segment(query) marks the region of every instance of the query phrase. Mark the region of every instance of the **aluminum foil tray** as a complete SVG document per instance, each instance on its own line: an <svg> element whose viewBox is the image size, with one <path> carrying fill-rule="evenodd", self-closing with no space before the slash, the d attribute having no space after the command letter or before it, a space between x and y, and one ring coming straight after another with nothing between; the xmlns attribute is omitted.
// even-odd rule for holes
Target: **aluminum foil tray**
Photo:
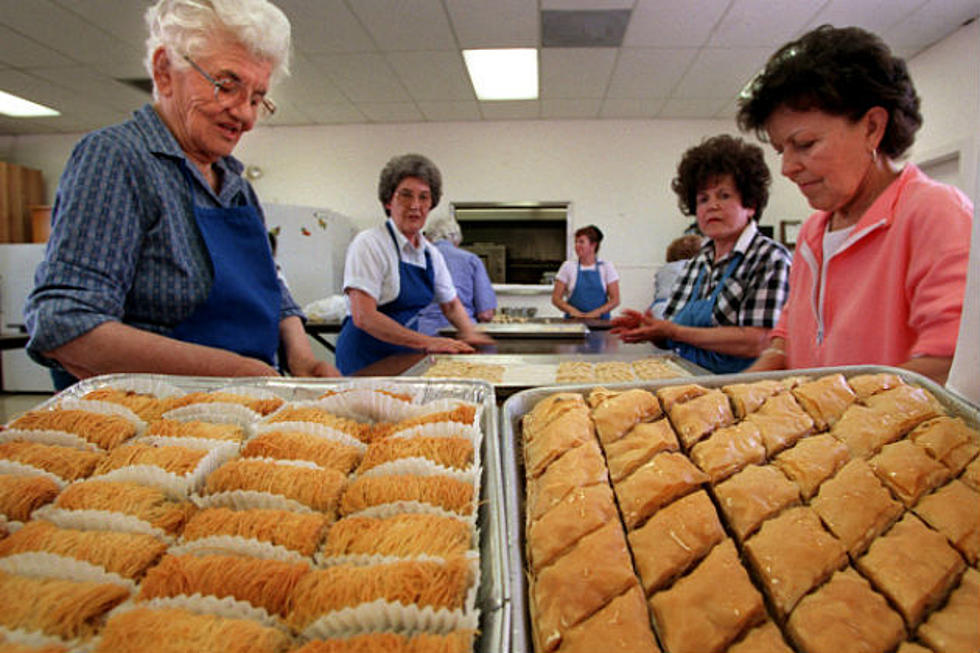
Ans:
<svg viewBox="0 0 980 653"><path fill-rule="evenodd" d="M495 338L585 338L591 331L585 323L550 323L528 322L496 323L480 323L476 328L481 332ZM455 327L447 327L439 330L440 335L452 335L457 333Z"/></svg>
<svg viewBox="0 0 980 653"><path fill-rule="evenodd" d="M477 525L479 530L481 558L481 579L477 602L480 612L479 635L474 649L480 653L494 653L510 650L510 638L512 631L512 580L521 574L509 568L512 559L508 554L509 545L517 541L518 534L505 531L514 522L507 519L502 478L513 476L516 472L503 470L503 465L512 464L513 458L502 459L498 434L498 416L494 391L488 383L478 381L411 379L402 378L338 379L188 377L144 374L115 374L86 379L41 403L39 407L49 407L65 398L77 398L95 389L125 380L142 379L164 382L186 391L210 391L225 387L253 387L271 391L288 401L310 400L329 390L383 386L407 393L419 393L423 402L446 398L465 400L482 406L483 451L481 457L483 465Z"/></svg>
<svg viewBox="0 0 980 653"><path fill-rule="evenodd" d="M503 466L505 474L514 474L504 478L505 498L508 503L507 517L510 521L505 532L517 535L507 548L512 558L508 567L512 576L509 584L513 592L511 649L513 653L532 653L534 649L528 606L524 529L525 476L523 466L522 438L520 424L521 418L541 400L557 392L577 392L585 395L599 384L582 384L578 385L555 385L525 390L512 395L504 402L501 411L501 453L505 462ZM926 377L903 369L884 366L844 366L837 367L707 376L700 377L694 381L707 388L715 388L734 383L748 383L766 379L780 379L789 376L808 376L813 378L841 372L847 378L858 375L886 372L895 374L906 382L918 385L930 391L952 415L962 417L973 429L980 429L980 407L971 404ZM644 388L652 390L678 384L677 379L659 381L626 383L603 386L612 389Z"/></svg>

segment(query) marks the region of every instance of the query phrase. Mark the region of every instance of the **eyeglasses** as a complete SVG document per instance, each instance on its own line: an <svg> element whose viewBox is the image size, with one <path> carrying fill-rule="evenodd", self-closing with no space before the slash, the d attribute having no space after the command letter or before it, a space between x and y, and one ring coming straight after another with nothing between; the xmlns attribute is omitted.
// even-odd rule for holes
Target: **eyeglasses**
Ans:
<svg viewBox="0 0 980 653"><path fill-rule="evenodd" d="M216 80L187 55L182 57L213 86L215 99L222 107L226 109L239 104L247 99L250 107L257 108L261 117L268 117L274 114L277 108L272 100L259 94L248 95L249 88L235 77L224 77Z"/></svg>
<svg viewBox="0 0 980 653"><path fill-rule="evenodd" d="M420 205L429 205L432 201L432 197L430 193L422 191L417 195L411 191L406 189L398 191L395 195L395 197L402 205L410 205L417 199Z"/></svg>

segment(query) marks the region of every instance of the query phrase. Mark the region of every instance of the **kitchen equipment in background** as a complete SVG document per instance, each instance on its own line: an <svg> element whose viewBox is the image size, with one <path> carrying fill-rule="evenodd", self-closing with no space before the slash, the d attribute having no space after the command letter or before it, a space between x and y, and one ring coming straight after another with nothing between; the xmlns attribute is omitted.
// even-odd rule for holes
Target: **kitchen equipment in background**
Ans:
<svg viewBox="0 0 980 653"><path fill-rule="evenodd" d="M31 242L36 243L46 243L50 235L51 227L51 214L52 206L48 205L32 205L28 207L31 217Z"/></svg>
<svg viewBox="0 0 980 653"><path fill-rule="evenodd" d="M0 244L0 313L2 317L0 333L21 333L25 332L23 313L27 298L34 286L34 272L39 263L44 259L45 244ZM48 369L31 360L22 348L2 351L3 390L9 392L52 392L54 388Z"/></svg>
<svg viewBox="0 0 980 653"><path fill-rule="evenodd" d="M469 244L462 245L462 249L469 251L477 255L485 265L489 277L492 283L506 283L506 272L507 250L506 246L498 244L485 242L477 242Z"/></svg>
<svg viewBox="0 0 980 653"><path fill-rule="evenodd" d="M537 312L537 308L532 306L522 306L518 307L514 306L514 307L500 307L500 313L506 316L515 317L532 318L536 316Z"/></svg>

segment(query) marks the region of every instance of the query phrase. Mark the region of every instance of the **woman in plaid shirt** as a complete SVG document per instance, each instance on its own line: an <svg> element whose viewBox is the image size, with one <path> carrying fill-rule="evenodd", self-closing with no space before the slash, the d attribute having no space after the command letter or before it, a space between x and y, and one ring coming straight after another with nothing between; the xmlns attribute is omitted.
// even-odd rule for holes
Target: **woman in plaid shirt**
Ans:
<svg viewBox="0 0 980 653"><path fill-rule="evenodd" d="M699 229L707 238L700 251L686 266L674 286L662 320L630 310L614 320L614 330L624 342L652 341L658 346L676 350L680 355L705 368L717 373L739 372L749 366L764 348L771 328L775 325L788 294L790 255L786 248L759 232L757 223L767 202L771 178L760 148L728 135L719 135L685 151L678 167L678 173L672 184L683 214L696 216Z"/></svg>

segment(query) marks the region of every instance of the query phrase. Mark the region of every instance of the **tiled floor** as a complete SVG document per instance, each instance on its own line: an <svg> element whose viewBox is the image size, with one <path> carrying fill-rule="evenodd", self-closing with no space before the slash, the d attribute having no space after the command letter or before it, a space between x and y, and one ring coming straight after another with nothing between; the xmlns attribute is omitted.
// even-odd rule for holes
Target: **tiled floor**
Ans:
<svg viewBox="0 0 980 653"><path fill-rule="evenodd" d="M43 393L12 393L0 392L0 424L6 423L13 419L24 412L38 405L48 399L51 395Z"/></svg>

